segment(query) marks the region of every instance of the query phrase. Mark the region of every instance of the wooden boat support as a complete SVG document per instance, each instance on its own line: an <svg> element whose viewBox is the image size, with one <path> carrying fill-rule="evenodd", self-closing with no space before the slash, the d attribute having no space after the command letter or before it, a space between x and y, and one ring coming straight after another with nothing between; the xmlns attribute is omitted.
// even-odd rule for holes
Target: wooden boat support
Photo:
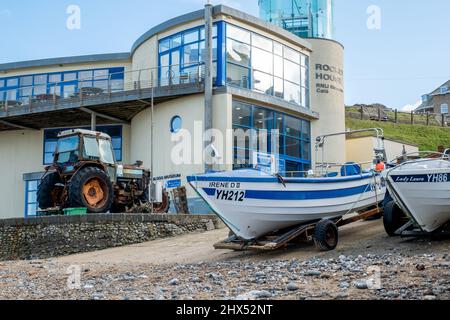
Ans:
<svg viewBox="0 0 450 320"><path fill-rule="evenodd" d="M219 242L214 245L214 249L222 249L238 251L256 250L261 251L272 251L287 247L290 244L305 242L309 243L313 241L313 237L316 226L319 222L297 226L277 233L271 234L250 242L246 242L239 239L234 235L223 241ZM376 216L382 213L382 208L373 208L373 209L345 217L342 218L334 222L337 227L341 227L345 225Z"/></svg>

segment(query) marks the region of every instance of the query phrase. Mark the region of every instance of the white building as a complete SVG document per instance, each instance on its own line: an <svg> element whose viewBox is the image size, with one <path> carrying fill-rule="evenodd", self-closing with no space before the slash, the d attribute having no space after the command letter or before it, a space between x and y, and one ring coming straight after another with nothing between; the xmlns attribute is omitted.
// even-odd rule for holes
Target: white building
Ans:
<svg viewBox="0 0 450 320"><path fill-rule="evenodd" d="M142 159L146 168L151 166L150 101L154 91L154 174L172 187L184 184L186 175L205 171L204 163L176 165L169 156L177 142L171 141L181 128L194 133L197 122L205 123L205 61L207 42L205 38L205 9L189 13L165 22L151 29L137 40L130 52L122 53L19 62L0 65L0 171L1 182L0 189L0 218L33 216L37 210L36 189L45 166L51 163L57 133L66 128L91 126L92 113L96 114L97 129L112 135L117 161L131 164ZM253 129L258 132L280 129L279 157L284 171L306 171L315 163L314 142L316 136L345 130L345 120L343 74L343 46L336 41L324 39L304 39L247 14L225 6L216 6L212 8L213 24L213 68L212 127L226 133L227 129ZM225 149L222 158L231 159L244 156L243 161L213 166L214 170L229 170L249 162L252 150L237 150L235 144ZM342 163L346 161L345 136L332 139L327 149L328 161ZM189 189L191 211L200 213L207 209L193 191Z"/></svg>

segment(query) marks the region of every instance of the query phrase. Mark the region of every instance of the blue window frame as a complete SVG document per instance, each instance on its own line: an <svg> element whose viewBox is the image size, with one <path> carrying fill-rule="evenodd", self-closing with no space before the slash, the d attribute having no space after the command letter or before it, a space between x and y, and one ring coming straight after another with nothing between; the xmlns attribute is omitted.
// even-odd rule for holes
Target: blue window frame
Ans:
<svg viewBox="0 0 450 320"><path fill-rule="evenodd" d="M60 128L58 129L48 129L44 131L44 152L43 163L46 165L53 163L53 155L56 149L57 139L57 134L62 131L69 129L70 128ZM122 159L122 126L97 126L97 131L99 131L108 134L111 138L116 160L120 162ZM85 127L81 129L89 130L89 127Z"/></svg>
<svg viewBox="0 0 450 320"><path fill-rule="evenodd" d="M234 153L234 169L243 168L251 166L251 159L253 151L272 153L278 155L280 159L285 165L287 172L301 172L309 170L311 166L311 130L309 121L255 105L248 104L238 101L233 101L233 130L239 130L240 129L247 133L239 142L235 138ZM271 130L279 130L278 150L272 150L272 141ZM259 141L259 134L262 130L267 131L267 146L265 141ZM261 146L266 150L259 150Z"/></svg>
<svg viewBox="0 0 450 320"><path fill-rule="evenodd" d="M37 96L47 94L54 94L66 98L78 92L80 88L87 87L96 87L104 90L108 90L108 79L111 79L111 91L119 91L124 89L124 67L117 67L115 68L107 68L69 71L40 74L34 74L4 78L0 78L0 101L9 100L21 102L26 104L30 96Z"/></svg>
<svg viewBox="0 0 450 320"><path fill-rule="evenodd" d="M31 181L26 181L25 186L25 217L31 217L36 216L38 209L37 194L37 190L40 183L40 180L29 180Z"/></svg>
<svg viewBox="0 0 450 320"><path fill-rule="evenodd" d="M158 59L159 63L158 77L160 85L171 84L179 84L185 81L196 79L200 76L199 72L204 73L204 67L201 66L205 58L205 29L202 25L167 37L159 41L159 55ZM221 86L221 79L219 70L223 64L220 53L223 51L218 49L222 47L223 22L214 23L213 30L213 66L215 70L213 73L214 83Z"/></svg>

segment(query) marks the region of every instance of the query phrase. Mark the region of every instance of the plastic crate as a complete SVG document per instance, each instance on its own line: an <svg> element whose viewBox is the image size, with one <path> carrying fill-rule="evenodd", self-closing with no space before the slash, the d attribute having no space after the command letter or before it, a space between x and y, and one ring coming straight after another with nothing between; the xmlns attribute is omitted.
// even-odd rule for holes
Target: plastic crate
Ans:
<svg viewBox="0 0 450 320"><path fill-rule="evenodd" d="M72 216L75 215L86 215L87 213L87 208L69 208L62 210L64 211L64 215Z"/></svg>

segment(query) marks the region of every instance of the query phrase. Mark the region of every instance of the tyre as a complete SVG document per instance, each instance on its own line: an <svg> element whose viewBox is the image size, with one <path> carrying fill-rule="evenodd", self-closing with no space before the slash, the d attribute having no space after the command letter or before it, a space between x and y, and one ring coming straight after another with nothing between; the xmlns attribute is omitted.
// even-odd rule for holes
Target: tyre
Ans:
<svg viewBox="0 0 450 320"><path fill-rule="evenodd" d="M108 175L102 170L96 167L87 167L82 169L73 176L70 182L69 187L68 207L75 208L80 207L87 208L88 213L105 213L110 211L114 198L114 193L113 186Z"/></svg>
<svg viewBox="0 0 450 320"><path fill-rule="evenodd" d="M60 177L57 172L53 172L45 175L40 184L37 191L37 200L39 208L44 209L52 208L57 206L57 201L59 197L60 192L63 189L55 185L62 182Z"/></svg>
<svg viewBox="0 0 450 320"><path fill-rule="evenodd" d="M392 237L396 236L395 232L400 228L406 223L405 219L406 217L402 210L397 205L393 200L389 201L384 207L383 221L385 230L387 234Z"/></svg>
<svg viewBox="0 0 450 320"><path fill-rule="evenodd" d="M319 250L324 251L329 251L334 250L337 246L339 238L337 226L333 222L329 220L322 220L316 225L313 238L316 246Z"/></svg>

